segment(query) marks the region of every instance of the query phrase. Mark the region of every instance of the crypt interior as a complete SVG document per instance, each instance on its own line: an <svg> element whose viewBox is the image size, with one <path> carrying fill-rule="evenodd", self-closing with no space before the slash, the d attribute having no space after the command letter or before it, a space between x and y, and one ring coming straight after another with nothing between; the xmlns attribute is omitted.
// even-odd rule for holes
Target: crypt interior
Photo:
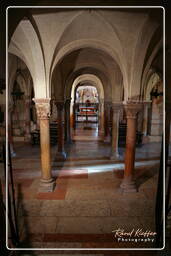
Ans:
<svg viewBox="0 0 171 256"><path fill-rule="evenodd" d="M156 201L161 163L163 127L163 12L162 8L143 9L132 9L116 8L106 9L100 8L51 9L29 8L23 11L24 15L20 20L14 20L13 26L9 27L8 70L8 137L15 193L17 229L19 240L18 248L100 248L151 248L156 247L156 243L151 241L145 242L118 242L112 232L119 228L129 231L139 229L156 231ZM5 133L5 88L0 95L0 133L2 144ZM15 9L9 8L8 17L12 16ZM8 247L15 247L13 241L9 241ZM161 240L157 245L158 248L164 247ZM162 212L162 200L160 206Z"/></svg>

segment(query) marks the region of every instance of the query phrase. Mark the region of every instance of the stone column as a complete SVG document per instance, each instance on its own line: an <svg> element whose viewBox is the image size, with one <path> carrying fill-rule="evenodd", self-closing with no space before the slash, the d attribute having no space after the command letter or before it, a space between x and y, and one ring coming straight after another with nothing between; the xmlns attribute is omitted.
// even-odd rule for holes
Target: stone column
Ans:
<svg viewBox="0 0 171 256"><path fill-rule="evenodd" d="M13 132L13 124L12 120L13 110L13 105L10 104L8 107L8 140L10 145L11 155L13 157L17 156L16 155L14 148Z"/></svg>
<svg viewBox="0 0 171 256"><path fill-rule="evenodd" d="M74 129L74 103L75 102L71 101L70 108L70 128L73 129Z"/></svg>
<svg viewBox="0 0 171 256"><path fill-rule="evenodd" d="M142 109L143 104L139 102L135 103L131 102L126 105L125 106L126 115L127 119L127 127L126 144L125 161L125 165L124 178L120 187L123 191L124 192L137 192L137 190L135 182L133 178L134 174L135 155L136 139L137 116L138 112L140 112Z"/></svg>
<svg viewBox="0 0 171 256"><path fill-rule="evenodd" d="M68 98L65 102L65 139L67 143L72 143L71 134L70 119L70 109L71 97L69 100Z"/></svg>
<svg viewBox="0 0 171 256"><path fill-rule="evenodd" d="M100 99L99 101L98 114L98 123L99 133L100 135L104 135L104 99Z"/></svg>
<svg viewBox="0 0 171 256"><path fill-rule="evenodd" d="M122 107L121 103L113 103L112 106L113 111L112 124L112 143L111 148L112 146L111 151L111 159L114 160L118 160L119 156L118 146L119 132L119 123L120 115L121 105Z"/></svg>
<svg viewBox="0 0 171 256"><path fill-rule="evenodd" d="M58 124L58 133L57 150L57 159L62 160L66 159L66 154L64 148L64 110L63 112L64 108L64 102L60 101L62 102L57 102L55 103L57 108L58 118L57 122Z"/></svg>
<svg viewBox="0 0 171 256"><path fill-rule="evenodd" d="M104 135L105 139L104 137L104 142L110 142L110 134L109 127L110 117L110 113L111 103L109 102L105 102L104 105L104 119L105 117L104 126Z"/></svg>
<svg viewBox="0 0 171 256"><path fill-rule="evenodd" d="M31 137L30 132L30 109L31 101L29 96L26 96L25 99L25 139L26 141L30 141Z"/></svg>
<svg viewBox="0 0 171 256"><path fill-rule="evenodd" d="M147 134L148 132L148 116L149 108L151 104L151 102L149 101L145 102L144 103L144 110L143 125L143 135L145 136L149 135Z"/></svg>
<svg viewBox="0 0 171 256"><path fill-rule="evenodd" d="M40 128L40 137L41 157L42 174L41 181L41 185L39 190L45 192L51 192L54 190L55 186L55 182L51 174L51 168L50 149L50 138L49 125L50 105L50 99L46 98L47 99L34 99L34 101L36 105L37 116L39 120Z"/></svg>

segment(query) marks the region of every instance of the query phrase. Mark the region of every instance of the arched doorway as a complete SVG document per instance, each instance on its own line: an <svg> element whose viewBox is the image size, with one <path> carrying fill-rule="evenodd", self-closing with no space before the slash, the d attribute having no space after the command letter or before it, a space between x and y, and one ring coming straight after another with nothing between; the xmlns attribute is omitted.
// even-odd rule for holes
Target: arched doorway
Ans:
<svg viewBox="0 0 171 256"><path fill-rule="evenodd" d="M75 89L73 112L74 112L74 127L76 134L79 130L80 131L84 134L89 135L87 134L97 136L98 134L99 114L99 100L97 88L88 83L84 83L82 84L78 84L78 85ZM89 133L85 133L85 129L90 131Z"/></svg>

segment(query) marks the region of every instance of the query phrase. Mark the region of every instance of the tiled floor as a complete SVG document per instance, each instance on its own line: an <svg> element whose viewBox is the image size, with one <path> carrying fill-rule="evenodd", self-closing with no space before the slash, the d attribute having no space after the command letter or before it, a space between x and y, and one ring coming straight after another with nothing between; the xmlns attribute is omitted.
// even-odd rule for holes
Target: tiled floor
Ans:
<svg viewBox="0 0 171 256"><path fill-rule="evenodd" d="M121 228L127 231L141 229L155 231L154 220L155 199L159 164L160 148L160 143L155 143L147 144L137 149L136 158L135 178L139 188L139 192L134 194L122 194L119 188L123 175L124 165L123 161L124 157L124 149L120 147L120 159L116 162L110 160L110 145L101 141L101 137L97 136L97 140L95 140L94 131L88 130L84 133L80 128L73 138L75 142L69 146L66 146L67 156L66 162L58 162L55 158L56 146L52 146L52 170L53 176L57 178L55 191L51 193L39 192L40 162L40 153L39 146L16 144L15 148L17 156L13 160L13 166L17 204L17 209L19 226L21 241L21 247L32 248L98 248L153 247L154 243L146 242L118 242L114 236L113 230ZM90 140L93 135L94 141Z"/></svg>

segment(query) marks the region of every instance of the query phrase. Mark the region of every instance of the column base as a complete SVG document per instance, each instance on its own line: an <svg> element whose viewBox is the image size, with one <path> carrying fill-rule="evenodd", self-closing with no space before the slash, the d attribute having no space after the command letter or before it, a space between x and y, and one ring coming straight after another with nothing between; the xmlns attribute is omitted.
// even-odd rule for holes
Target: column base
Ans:
<svg viewBox="0 0 171 256"><path fill-rule="evenodd" d="M62 152L57 152L56 158L58 159L56 160L61 160L62 161L66 159L66 154L63 150Z"/></svg>
<svg viewBox="0 0 171 256"><path fill-rule="evenodd" d="M52 179L47 180L43 179L40 180L40 186L38 190L38 192L53 192L56 186L56 180L52 178Z"/></svg>
<svg viewBox="0 0 171 256"><path fill-rule="evenodd" d="M134 193L138 192L138 189L137 188L134 180L123 180L123 181L120 186L121 191L124 193Z"/></svg>

